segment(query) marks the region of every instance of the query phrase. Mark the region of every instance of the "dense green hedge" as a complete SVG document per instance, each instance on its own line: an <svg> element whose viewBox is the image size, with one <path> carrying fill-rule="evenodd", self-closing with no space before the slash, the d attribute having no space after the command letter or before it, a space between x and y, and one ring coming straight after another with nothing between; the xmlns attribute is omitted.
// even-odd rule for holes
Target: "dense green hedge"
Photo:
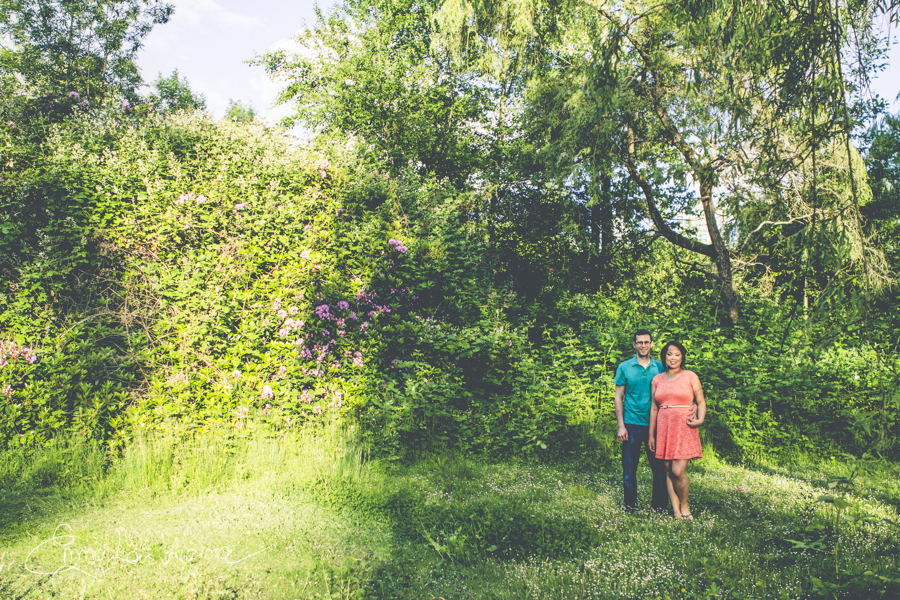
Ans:
<svg viewBox="0 0 900 600"><path fill-rule="evenodd" d="M492 265L487 227L479 220L479 203L442 183L407 175L392 179L356 161L351 147L337 145L318 151L293 146L291 140L259 124L216 123L199 114L140 116L107 109L66 116L39 142L6 130L4 144L16 148L17 165L4 165L1 183L8 200L1 218L0 340L29 348L30 360L7 353L0 375L4 398L0 427L6 445L40 443L68 430L120 445L134 427L176 426L199 431L222 422L239 429L251 411L284 427L297 427L334 411L364 436L373 452L394 458L410 457L425 449L455 447L470 451L544 455L583 450L612 453L614 367L631 354L631 334L639 326L653 330L659 347L670 337L682 340L706 390L711 413L703 436L721 454L737 457L794 448L823 453L867 450L880 424L897 436L897 396L885 396L883 379L896 382L896 356L876 355L864 339L840 342L828 329L845 326L839 313L817 322L793 322L776 295L744 288L744 321L734 329L720 328L715 286L676 266L677 254L663 246L629 268L632 278L593 296L571 292L561 276L544 277L543 287L525 298L507 274ZM898 327L889 311L872 321L876 333L887 341Z"/></svg>

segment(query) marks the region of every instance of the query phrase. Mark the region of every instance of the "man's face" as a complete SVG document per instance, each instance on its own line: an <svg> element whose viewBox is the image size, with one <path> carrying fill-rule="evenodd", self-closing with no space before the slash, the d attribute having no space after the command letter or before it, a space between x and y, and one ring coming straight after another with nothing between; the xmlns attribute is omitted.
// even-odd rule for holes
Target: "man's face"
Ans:
<svg viewBox="0 0 900 600"><path fill-rule="evenodd" d="M640 358L645 358L649 356L652 348L653 343L651 337L648 335L638 335L635 339L633 346Z"/></svg>

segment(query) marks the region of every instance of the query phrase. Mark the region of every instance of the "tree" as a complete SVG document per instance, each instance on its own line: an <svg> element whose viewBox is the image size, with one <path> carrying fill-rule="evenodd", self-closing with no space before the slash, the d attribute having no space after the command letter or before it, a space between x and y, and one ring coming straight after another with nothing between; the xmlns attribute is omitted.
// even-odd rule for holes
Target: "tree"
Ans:
<svg viewBox="0 0 900 600"><path fill-rule="evenodd" d="M179 76L176 68L169 77L163 78L160 72L152 84L154 90L148 94L147 101L161 112L171 112L179 110L196 110L205 111L207 107L205 96L192 90L187 79Z"/></svg>
<svg viewBox="0 0 900 600"><path fill-rule="evenodd" d="M873 194L873 202L864 212L869 219L897 219L900 214L900 116L887 115L882 123L877 127L871 144L866 155L866 161Z"/></svg>
<svg viewBox="0 0 900 600"><path fill-rule="evenodd" d="M435 18L441 29L440 40L462 64L488 64L513 50L521 55L520 68L532 70L534 80L545 76L533 63L564 63L581 81L581 87L572 86L565 104L590 103L604 141L593 146L609 153L605 169L595 159L591 185L604 190L603 180L624 169L644 197L643 214L658 235L676 245L713 261L730 322L737 322L740 314L734 280L734 251L722 225L740 223L744 212L742 201L793 170L802 169L808 159L836 139L843 140L848 165L852 158L850 135L855 124L850 95L855 91L844 73L843 47L852 45L856 53L854 67L863 79L870 68L869 57L877 50L871 29L872 7L863 3L814 3L797 7L776 2L723 2L712 0L688 3L625 1L596 4L570 1L511 0L489 4L445 2ZM670 183L656 177L661 170L668 170L672 178L695 186L709 236L709 244L676 229L660 208ZM550 140L573 131L562 123L548 129ZM853 168L849 168L853 205L859 207ZM763 194L771 202L781 202L777 194ZM580 154L596 156L587 146ZM747 235L759 235L763 230L750 229Z"/></svg>
<svg viewBox="0 0 900 600"><path fill-rule="evenodd" d="M0 34L10 37L13 45L0 48L0 72L16 77L32 95L62 95L72 91L93 98L105 95L110 90L132 97L141 80L133 58L154 25L167 22L173 11L172 5L159 0L0 0Z"/></svg>
<svg viewBox="0 0 900 600"><path fill-rule="evenodd" d="M250 103L245 104L239 100L229 100L224 118L229 121L243 123L252 122L256 116L256 112Z"/></svg>
<svg viewBox="0 0 900 600"><path fill-rule="evenodd" d="M287 124L301 122L320 133L357 135L370 157L382 163L394 174L411 167L420 174L448 178L461 187L478 165L486 137L474 126L488 108L488 91L467 80L466 75L453 69L448 56L430 51L432 31L429 5L411 0L349 0L336 6L328 17L318 11L317 25L296 37L305 50L294 54L279 50L257 57L254 63L263 65L270 74L288 82L278 101L295 106L296 114L286 120Z"/></svg>

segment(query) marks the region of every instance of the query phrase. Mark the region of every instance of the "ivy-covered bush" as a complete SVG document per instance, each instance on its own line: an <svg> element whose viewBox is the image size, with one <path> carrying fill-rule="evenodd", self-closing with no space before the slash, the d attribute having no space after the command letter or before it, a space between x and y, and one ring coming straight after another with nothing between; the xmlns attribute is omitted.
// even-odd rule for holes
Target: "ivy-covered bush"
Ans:
<svg viewBox="0 0 900 600"><path fill-rule="evenodd" d="M74 108L37 143L6 130L3 143L15 149L22 168L3 166L0 184L13 206L40 205L26 219L32 230L12 222L7 209L1 222L0 381L3 438L8 446L40 443L64 433L92 436L118 448L134 427L177 427L187 432L226 427L239 434L251 415L290 430L334 415L364 438L373 453L396 458L416 456L423 450L453 447L469 451L543 455L588 449L610 456L614 453L613 372L630 355L633 330L650 328L660 349L667 338L683 340L706 391L710 411L704 437L721 454L737 457L765 453L800 442L815 452L865 449L868 437L856 426L882 395L870 355L853 346L815 346L812 325L786 330L781 307L765 295L745 293L745 324L727 331L719 327L714 288L675 268L677 256L661 251L631 266L634 276L625 285L589 295L571 292L566 279L551 272L536 292L523 295L508 273L498 278L480 202L442 182L413 176L389 177L357 161L352 148L336 145L315 152L258 123L214 122L201 114L141 115L121 106L100 109Z"/></svg>

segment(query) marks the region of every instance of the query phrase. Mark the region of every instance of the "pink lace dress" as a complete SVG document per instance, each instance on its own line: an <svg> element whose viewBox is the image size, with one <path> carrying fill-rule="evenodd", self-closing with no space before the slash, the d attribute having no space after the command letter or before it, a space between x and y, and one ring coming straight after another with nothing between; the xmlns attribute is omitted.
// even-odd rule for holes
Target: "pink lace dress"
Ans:
<svg viewBox="0 0 900 600"><path fill-rule="evenodd" d="M651 383L655 391L655 400L658 405L656 433L656 458L668 460L701 458L702 454L698 429L689 427L686 422L692 407L694 398L693 383L699 379L694 372L683 370L674 381L665 381L665 373L658 374Z"/></svg>

